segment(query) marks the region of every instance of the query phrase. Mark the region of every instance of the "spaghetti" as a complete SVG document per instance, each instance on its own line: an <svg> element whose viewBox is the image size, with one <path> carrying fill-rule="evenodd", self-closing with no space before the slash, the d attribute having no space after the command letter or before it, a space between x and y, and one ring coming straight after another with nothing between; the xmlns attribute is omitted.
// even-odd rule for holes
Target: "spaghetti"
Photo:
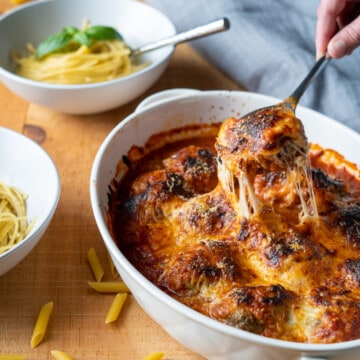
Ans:
<svg viewBox="0 0 360 360"><path fill-rule="evenodd" d="M36 50L32 45L28 45L29 56L22 57L18 54L14 53L13 58L18 67L16 73L23 77L38 81L56 84L80 84L93 83L111 80L134 73L142 69L148 65L147 63L137 64L131 61L130 50L126 43L120 40L102 40L93 42L90 47L83 45L74 51L63 53L53 53L41 59L36 59Z"/></svg>
<svg viewBox="0 0 360 360"><path fill-rule="evenodd" d="M27 195L21 191L15 188L0 182L0 254L5 252L23 240L27 235L31 229L34 223L34 220L28 223L26 209L26 203Z"/></svg>

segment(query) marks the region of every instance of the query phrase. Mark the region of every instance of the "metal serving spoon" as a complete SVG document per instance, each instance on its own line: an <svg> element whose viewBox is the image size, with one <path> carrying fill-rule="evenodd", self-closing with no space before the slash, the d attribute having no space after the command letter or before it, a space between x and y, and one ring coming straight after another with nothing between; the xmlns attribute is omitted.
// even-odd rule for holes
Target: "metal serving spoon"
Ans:
<svg viewBox="0 0 360 360"><path fill-rule="evenodd" d="M321 58L318 59L308 74L290 96L283 101L283 104L289 108L294 112L301 97L314 78L323 70L330 59L325 53Z"/></svg>
<svg viewBox="0 0 360 360"><path fill-rule="evenodd" d="M138 56L150 51L169 45L176 45L185 42L193 40L226 30L230 29L230 23L227 18L223 18L211 22L174 35L163 39L158 40L148 44L141 46L136 49L131 49L131 56Z"/></svg>

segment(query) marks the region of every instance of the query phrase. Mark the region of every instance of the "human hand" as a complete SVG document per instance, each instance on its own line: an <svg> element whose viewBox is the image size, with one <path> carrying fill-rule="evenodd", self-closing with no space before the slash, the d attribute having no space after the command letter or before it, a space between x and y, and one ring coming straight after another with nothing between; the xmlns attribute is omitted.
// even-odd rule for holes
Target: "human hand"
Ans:
<svg viewBox="0 0 360 360"><path fill-rule="evenodd" d="M321 0L318 8L317 15L318 17L316 29L316 36L315 41L316 45L317 57L319 57L326 52L331 58L339 58L351 54L354 49L360 45L360 0Z"/></svg>

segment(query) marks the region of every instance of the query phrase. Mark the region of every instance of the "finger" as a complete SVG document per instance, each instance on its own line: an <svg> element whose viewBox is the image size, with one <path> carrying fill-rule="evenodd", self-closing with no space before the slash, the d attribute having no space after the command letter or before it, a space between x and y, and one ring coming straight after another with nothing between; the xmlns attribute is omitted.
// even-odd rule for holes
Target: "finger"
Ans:
<svg viewBox="0 0 360 360"><path fill-rule="evenodd" d="M315 43L316 44L317 56L322 55L326 50L329 42L338 29L337 18L339 14L343 11L346 5L346 0L335 1L331 0L322 0L319 5L317 12L318 19L317 21Z"/></svg>
<svg viewBox="0 0 360 360"><path fill-rule="evenodd" d="M360 15L354 21L347 25L342 29L335 35L333 37L328 44L327 51L329 55L334 58L340 58L346 55L351 54L354 49L360 45Z"/></svg>

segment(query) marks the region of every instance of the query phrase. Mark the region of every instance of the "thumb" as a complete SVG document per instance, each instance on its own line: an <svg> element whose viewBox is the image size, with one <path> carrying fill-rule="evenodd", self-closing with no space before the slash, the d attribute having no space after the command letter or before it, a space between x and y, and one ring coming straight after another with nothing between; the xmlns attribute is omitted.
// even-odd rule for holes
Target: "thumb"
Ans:
<svg viewBox="0 0 360 360"><path fill-rule="evenodd" d="M354 49L360 45L360 15L357 18L343 28L336 34L333 37L329 43L327 49L328 54L333 58L340 58L351 53Z"/></svg>

